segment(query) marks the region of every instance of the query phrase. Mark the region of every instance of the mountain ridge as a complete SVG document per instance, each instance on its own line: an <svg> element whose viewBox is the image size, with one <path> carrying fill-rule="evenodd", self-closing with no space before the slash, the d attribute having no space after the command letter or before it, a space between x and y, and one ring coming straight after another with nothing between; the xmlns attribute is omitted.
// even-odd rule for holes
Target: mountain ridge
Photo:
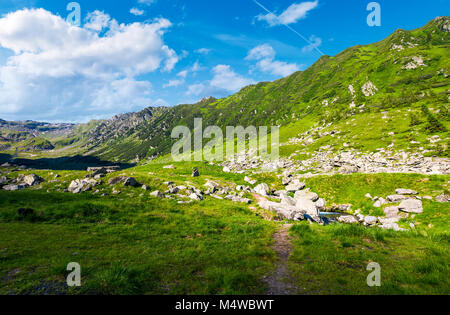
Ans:
<svg viewBox="0 0 450 315"><path fill-rule="evenodd" d="M295 132L299 121L304 121L306 125L321 125L332 124L359 116L378 112L399 110L408 114L430 117L429 121L437 121L443 132L448 129L448 113L450 60L448 52L450 47L450 27L449 16L435 18L422 27L408 31L399 29L384 39L375 43L350 47L333 56L322 55L310 68L272 82L262 82L242 88L239 92L222 99L205 98L195 104L182 104L172 107L148 107L139 112L116 115L110 119L76 125L70 133L52 141L56 147L64 147L68 140L79 149L68 153L92 154L108 160L125 161L151 159L169 153L174 140L170 138L171 130L178 125L185 125L193 130L193 117L203 118L203 126L216 125L220 127L239 125L248 126L275 125L284 127L281 137L286 140L287 135L295 136L304 131L300 128ZM426 125L418 133L425 133Z"/></svg>

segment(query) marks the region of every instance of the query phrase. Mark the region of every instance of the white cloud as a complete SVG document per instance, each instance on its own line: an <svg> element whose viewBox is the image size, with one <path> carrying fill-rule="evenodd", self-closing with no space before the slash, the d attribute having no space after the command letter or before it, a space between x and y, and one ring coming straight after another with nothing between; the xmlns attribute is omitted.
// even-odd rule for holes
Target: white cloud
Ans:
<svg viewBox="0 0 450 315"><path fill-rule="evenodd" d="M310 52L319 47L322 43L322 39L313 35L309 38L310 44L302 48L302 52L305 53Z"/></svg>
<svg viewBox="0 0 450 315"><path fill-rule="evenodd" d="M176 75L182 78L186 78L188 73L188 70L184 70L180 72Z"/></svg>
<svg viewBox="0 0 450 315"><path fill-rule="evenodd" d="M275 57L275 53L276 54L274 50L271 46L267 44L263 44L252 49L249 53L246 58L248 60L258 60L266 58L272 59Z"/></svg>
<svg viewBox="0 0 450 315"><path fill-rule="evenodd" d="M210 83L211 86L217 88L226 90L232 92L236 92L247 85L254 84L253 80L245 78L234 72L229 65L218 65L212 69L214 76Z"/></svg>
<svg viewBox="0 0 450 315"><path fill-rule="evenodd" d="M190 96L191 95L198 96L203 93L206 89L206 87L205 85L200 83L201 84L196 84L190 85L188 88L188 92L187 90L186 95Z"/></svg>
<svg viewBox="0 0 450 315"><path fill-rule="evenodd" d="M109 15L101 11L96 10L93 12L88 13L84 27L84 28L92 30L99 32L108 27L110 23L111 19Z"/></svg>
<svg viewBox="0 0 450 315"><path fill-rule="evenodd" d="M179 79L175 79L169 80L169 82L163 85L163 88L172 87L177 87L185 84L186 79L189 74L190 73L194 74L199 71L203 69L199 64L197 60L193 66L186 70L180 71L176 76L180 78Z"/></svg>
<svg viewBox="0 0 450 315"><path fill-rule="evenodd" d="M202 83L194 84L189 86L186 95L191 96L199 96L204 97L213 95L218 96L225 96L231 93L237 92L244 87L256 83L252 80L244 77L240 75L233 71L229 65L216 65L212 70L213 78L210 80Z"/></svg>
<svg viewBox="0 0 450 315"><path fill-rule="evenodd" d="M203 48L201 48L195 51L195 52L200 54L204 54L206 55L210 53L211 51L211 49Z"/></svg>
<svg viewBox="0 0 450 315"><path fill-rule="evenodd" d="M0 47L6 48L14 52L0 68L0 112L14 119L69 120L84 120L88 117L100 116L107 117L120 111L129 111L152 105L150 82L137 80L136 76L146 74L157 70L166 71L172 70L179 59L176 53L163 42L164 31L172 25L168 20L160 18L148 23L119 24L103 12L95 11L88 15L87 22L83 28L72 26L61 18L43 9L25 9L8 14L0 19Z"/></svg>
<svg viewBox="0 0 450 315"><path fill-rule="evenodd" d="M285 77L295 72L300 70L300 66L295 63L291 64L284 62L275 60L276 55L275 51L271 46L267 44L263 44L252 49L246 58L246 60L257 60L256 67L261 71L270 73L274 75Z"/></svg>
<svg viewBox="0 0 450 315"><path fill-rule="evenodd" d="M140 16L144 15L145 11L143 10L141 10L135 7L134 7L130 9L130 13L136 16Z"/></svg>
<svg viewBox="0 0 450 315"><path fill-rule="evenodd" d="M138 0L139 5L140 4L143 4L148 6L156 2L156 0Z"/></svg>
<svg viewBox="0 0 450 315"><path fill-rule="evenodd" d="M163 88L172 87L176 87L184 84L185 82L185 80L188 74L188 70L183 70L177 74L177 77L180 77L180 79L169 80L169 82L168 83L163 85Z"/></svg>
<svg viewBox="0 0 450 315"><path fill-rule="evenodd" d="M269 13L265 15L261 14L256 17L260 21L266 21L270 26L283 25L287 25L295 23L299 20L305 18L308 12L318 6L318 0L314 1L304 2L296 4L296 2L290 6L283 12L278 16L273 13Z"/></svg>

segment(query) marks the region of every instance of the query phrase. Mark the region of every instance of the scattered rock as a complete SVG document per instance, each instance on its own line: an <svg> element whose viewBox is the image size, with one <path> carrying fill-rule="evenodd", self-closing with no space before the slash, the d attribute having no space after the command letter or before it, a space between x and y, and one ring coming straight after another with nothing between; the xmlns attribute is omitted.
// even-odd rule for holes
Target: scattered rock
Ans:
<svg viewBox="0 0 450 315"><path fill-rule="evenodd" d="M338 205L333 205L331 209L333 210L331 211L341 212L345 212L350 210L351 208L351 204L342 204Z"/></svg>
<svg viewBox="0 0 450 315"><path fill-rule="evenodd" d="M406 189L405 189L396 189L396 194L401 195L416 195L419 193L415 191L414 190Z"/></svg>
<svg viewBox="0 0 450 315"><path fill-rule="evenodd" d="M442 194L438 196L435 199L436 201L441 203L445 203L450 201L450 196L449 196L445 194Z"/></svg>
<svg viewBox="0 0 450 315"><path fill-rule="evenodd" d="M305 183L301 182L297 179L296 179L291 182L291 183L287 185L286 190L286 191L291 192L296 192L301 190L305 188Z"/></svg>
<svg viewBox="0 0 450 315"><path fill-rule="evenodd" d="M175 166L173 165L166 165L168 166L164 166L163 169L175 169Z"/></svg>
<svg viewBox="0 0 450 315"><path fill-rule="evenodd" d="M13 184L11 185L6 185L2 187L3 190L10 191L16 191L21 190L27 187L24 185L17 185Z"/></svg>
<svg viewBox="0 0 450 315"><path fill-rule="evenodd" d="M157 190L157 191L152 192L150 195L150 196L158 198L164 198L165 196L164 194Z"/></svg>
<svg viewBox="0 0 450 315"><path fill-rule="evenodd" d="M131 177L127 177L126 179L125 177L124 183L123 181L124 186L128 186L135 187L139 186L139 184L136 180L135 178Z"/></svg>
<svg viewBox="0 0 450 315"><path fill-rule="evenodd" d="M296 202L296 206L295 207L299 210L304 212L309 215L314 217L319 216L319 212L314 202L310 199L306 197L302 198L295 198Z"/></svg>
<svg viewBox="0 0 450 315"><path fill-rule="evenodd" d="M195 193L191 193L189 196L190 199L192 200L199 201L203 200L203 197L199 194Z"/></svg>
<svg viewBox="0 0 450 315"><path fill-rule="evenodd" d="M315 205L318 209L320 211L325 210L326 205L326 201L322 198L319 198L315 203Z"/></svg>
<svg viewBox="0 0 450 315"><path fill-rule="evenodd" d="M395 203L400 202L404 200L409 199L409 197L406 197L408 196L397 194L399 195L393 195L387 196L387 200L390 202Z"/></svg>
<svg viewBox="0 0 450 315"><path fill-rule="evenodd" d="M294 197L295 200L297 201L302 199L306 199L311 201L314 202L318 200L319 198L318 194L315 193L310 191L309 192L309 189L306 190L296 191Z"/></svg>
<svg viewBox="0 0 450 315"><path fill-rule="evenodd" d="M355 217L350 215L346 215L344 216L339 216L337 220L339 221L337 222L348 224L352 224L359 223L358 219Z"/></svg>
<svg viewBox="0 0 450 315"><path fill-rule="evenodd" d="M404 212L411 213L423 213L423 208L421 200L409 199L408 200L404 200L400 203L399 208L399 210Z"/></svg>
<svg viewBox="0 0 450 315"><path fill-rule="evenodd" d="M359 172L359 168L357 166L347 165L346 166L342 166L339 170L339 173L346 175L357 173Z"/></svg>
<svg viewBox="0 0 450 315"><path fill-rule="evenodd" d="M258 182L256 180L252 179L251 178L246 176L244 179L244 181L250 184L250 185L254 185Z"/></svg>
<svg viewBox="0 0 450 315"><path fill-rule="evenodd" d="M398 218L398 216L399 208L395 206L390 206L392 207L386 207L384 210L384 212L386 216L386 218Z"/></svg>
<svg viewBox="0 0 450 315"><path fill-rule="evenodd" d="M100 184L99 182L93 179L77 179L73 181L72 181L68 188L67 189L68 191L74 193L72 194L77 194L83 192L91 190L94 187Z"/></svg>
<svg viewBox="0 0 450 315"><path fill-rule="evenodd" d="M289 196L288 196L286 192L282 192L281 194L280 192L280 199L282 204L290 205L291 206L295 206L296 204L296 200Z"/></svg>
<svg viewBox="0 0 450 315"><path fill-rule="evenodd" d="M364 219L364 223L368 225L374 225L376 224L378 220L377 217L371 216L366 216Z"/></svg>
<svg viewBox="0 0 450 315"><path fill-rule="evenodd" d="M269 194L269 186L267 185L268 184L262 183L258 185L254 188L254 189L256 193L262 196L268 196Z"/></svg>
<svg viewBox="0 0 450 315"><path fill-rule="evenodd" d="M125 176L116 176L118 177L110 178L108 181L108 185L113 185L124 182L126 178Z"/></svg>
<svg viewBox="0 0 450 315"><path fill-rule="evenodd" d="M194 168L192 173L192 177L199 177L200 175L198 168Z"/></svg>
<svg viewBox="0 0 450 315"><path fill-rule="evenodd" d="M244 203L246 204L250 204L252 202L251 199L245 198L239 196L235 196L229 195L224 198L227 199L228 199L234 202Z"/></svg>
<svg viewBox="0 0 450 315"><path fill-rule="evenodd" d="M31 186L37 185L44 181L42 178L34 174L30 174L28 175L27 175L23 178L23 182L28 185Z"/></svg>

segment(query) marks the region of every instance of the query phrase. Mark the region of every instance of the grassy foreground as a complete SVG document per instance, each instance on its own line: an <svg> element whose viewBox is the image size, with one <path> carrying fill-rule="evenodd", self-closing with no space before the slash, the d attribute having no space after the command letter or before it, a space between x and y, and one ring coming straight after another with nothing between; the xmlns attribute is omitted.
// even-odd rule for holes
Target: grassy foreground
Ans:
<svg viewBox="0 0 450 315"><path fill-rule="evenodd" d="M275 270L278 255L272 248L272 235L281 222L265 220L247 205L206 197L203 201L180 205L174 200L152 198L141 188L120 187L121 195L109 195L112 187L102 184L98 189L109 194L105 197L89 192L78 195L57 191L68 186L71 179L84 177L85 172L57 171L60 177L57 182L50 183L54 175L47 171L32 171L47 180L40 189L31 189L15 192L0 191L0 294L264 294L267 289L263 279ZM413 221L417 228L410 232L396 232L343 225L319 226L296 222L291 229L293 249L289 262L291 279L303 294L449 294L449 205L424 200L424 213L413 218L403 219L400 225L406 227ZM363 198L366 193L385 197L399 187L416 189L423 195L436 195L448 191L448 176L430 176L395 174L381 174L369 175L356 174L348 176L317 177L306 180L308 186L332 203L350 203L364 212L377 215L377 210ZM176 164L176 169L166 170L159 164L146 165L123 171L150 186L150 191L163 188L163 181L170 180L180 184L189 181L199 187L208 179L229 183L243 184L243 175L225 174L209 164ZM82 287L75 289L68 288L65 283L68 262L78 262L82 269ZM374 261L382 266L382 286L371 288L366 285L367 263ZM17 214L17 208L33 208L37 215L23 220ZM192 165L200 168L201 177L193 179L189 176ZM275 177L268 174L253 177L274 183ZM11 177L28 172L12 172Z"/></svg>

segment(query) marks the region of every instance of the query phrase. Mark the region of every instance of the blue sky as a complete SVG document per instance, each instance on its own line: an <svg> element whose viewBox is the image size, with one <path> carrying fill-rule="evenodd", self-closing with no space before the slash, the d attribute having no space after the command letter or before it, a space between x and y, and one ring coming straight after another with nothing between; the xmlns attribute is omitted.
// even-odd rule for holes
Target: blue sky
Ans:
<svg viewBox="0 0 450 315"><path fill-rule="evenodd" d="M304 70L320 58L320 53L334 55L351 46L376 42L386 37L398 28L413 29L422 26L438 15L450 15L450 0L380 0L381 12L381 27L369 27L366 22L369 12L365 9L371 1L361 0L278 0L274 1L258 0L260 6L253 0L208 1L204 0L79 0L83 31L79 34L61 23L69 13L65 8L70 1L54 0L2 0L0 4L0 92L0 118L18 120L27 119L83 122L93 118L106 118L118 113L137 110L154 105L176 105L182 103L193 103L206 96L224 97L251 83L274 80L298 70ZM41 8L46 11L28 11L20 15L21 10ZM260 5L275 14L270 16ZM103 20L105 25L96 27Z"/></svg>

